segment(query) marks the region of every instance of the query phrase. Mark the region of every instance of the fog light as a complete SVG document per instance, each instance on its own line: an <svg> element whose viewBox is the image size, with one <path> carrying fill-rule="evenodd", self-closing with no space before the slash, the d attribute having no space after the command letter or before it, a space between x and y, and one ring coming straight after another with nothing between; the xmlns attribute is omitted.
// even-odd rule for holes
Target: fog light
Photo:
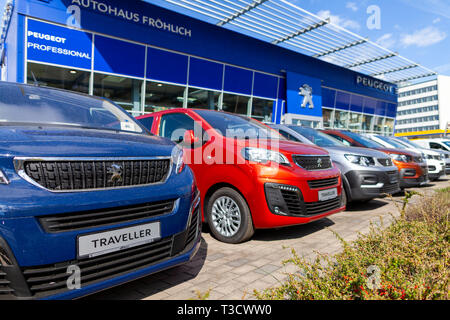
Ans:
<svg viewBox="0 0 450 320"><path fill-rule="evenodd" d="M288 185L284 185L272 183L265 183L265 189L266 199L269 210L273 213L279 215L284 215L299 214L296 212L294 213L290 212L288 204L286 202L285 196L287 196L290 204L295 203L295 208L300 209L303 213L303 208L304 204L303 197L298 187Z"/></svg>

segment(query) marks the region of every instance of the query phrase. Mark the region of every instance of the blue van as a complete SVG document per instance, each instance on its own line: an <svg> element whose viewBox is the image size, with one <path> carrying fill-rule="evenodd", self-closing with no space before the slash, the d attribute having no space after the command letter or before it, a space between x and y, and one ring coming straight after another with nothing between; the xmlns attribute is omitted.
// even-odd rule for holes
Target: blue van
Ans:
<svg viewBox="0 0 450 320"><path fill-rule="evenodd" d="M183 162L183 153L172 142L152 135L121 108L107 100L60 90L12 83L0 82L0 299L70 299L83 296L188 262L193 258L199 247L201 220L199 209L199 193L191 170Z"/></svg>

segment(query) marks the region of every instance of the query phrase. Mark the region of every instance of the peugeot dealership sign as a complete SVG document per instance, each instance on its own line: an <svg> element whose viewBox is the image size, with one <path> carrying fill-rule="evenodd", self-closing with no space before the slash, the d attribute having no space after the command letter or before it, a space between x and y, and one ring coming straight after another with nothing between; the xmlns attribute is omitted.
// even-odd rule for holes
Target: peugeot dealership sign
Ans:
<svg viewBox="0 0 450 320"><path fill-rule="evenodd" d="M356 80L358 85L362 85L362 86L371 88L386 92L394 93L394 86L388 83L382 81L367 77L361 76L357 76Z"/></svg>
<svg viewBox="0 0 450 320"><path fill-rule="evenodd" d="M313 95L313 90L311 86L307 84L304 84L303 86L299 88L299 95L304 96L303 101L301 105L302 108L306 108L309 104L309 108L312 109L314 108Z"/></svg>
<svg viewBox="0 0 450 320"><path fill-rule="evenodd" d="M170 32L183 36L192 37L192 30L184 26L180 26L173 23L170 23L159 17L153 17L144 12L138 12L114 5L112 5L105 0L104 1L84 0L72 0L71 5L67 8L67 12L70 16L67 20L69 25L76 27L80 27L81 15L81 9L88 9L98 13L122 19L131 22L141 24L163 31Z"/></svg>

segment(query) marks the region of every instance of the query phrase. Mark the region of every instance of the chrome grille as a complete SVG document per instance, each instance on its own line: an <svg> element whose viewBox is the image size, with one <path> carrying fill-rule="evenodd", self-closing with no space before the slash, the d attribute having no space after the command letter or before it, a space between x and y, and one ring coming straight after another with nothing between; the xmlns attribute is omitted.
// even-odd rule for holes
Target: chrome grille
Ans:
<svg viewBox="0 0 450 320"><path fill-rule="evenodd" d="M145 159L110 159L106 160L90 159L15 159L16 169L21 176L30 182L43 188L55 192L67 192L92 190L118 188L147 185L164 182L170 174L171 168L171 158L147 158Z"/></svg>

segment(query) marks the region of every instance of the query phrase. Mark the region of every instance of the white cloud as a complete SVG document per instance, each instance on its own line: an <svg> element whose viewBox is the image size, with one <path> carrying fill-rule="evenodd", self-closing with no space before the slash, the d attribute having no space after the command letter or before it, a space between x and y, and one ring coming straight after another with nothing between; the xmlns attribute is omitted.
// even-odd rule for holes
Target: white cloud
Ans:
<svg viewBox="0 0 450 320"><path fill-rule="evenodd" d="M400 0L404 3L421 10L427 12L431 13L450 19L450 5L447 0L423 0L419 1L415 0Z"/></svg>
<svg viewBox="0 0 450 320"><path fill-rule="evenodd" d="M382 36L378 39L377 38L376 43L383 47L390 49L395 46L396 42L396 41L393 34L391 33L389 33Z"/></svg>
<svg viewBox="0 0 450 320"><path fill-rule="evenodd" d="M437 24L437 23L441 22L441 18L435 18L437 19L433 20L433 24Z"/></svg>
<svg viewBox="0 0 450 320"><path fill-rule="evenodd" d="M413 46L422 47L426 47L440 42L447 38L447 34L446 33L433 26L431 26L426 28L419 30L411 34L403 34L401 37L401 44L405 47Z"/></svg>
<svg viewBox="0 0 450 320"><path fill-rule="evenodd" d="M445 64L434 68L434 70L441 74L450 74L450 62L449 64Z"/></svg>
<svg viewBox="0 0 450 320"><path fill-rule="evenodd" d="M349 29L359 30L362 26L356 21L352 20L343 18L337 15L332 15L330 11L328 10L322 10L317 13L317 14L320 18L325 19L330 18L331 23L332 23L344 28Z"/></svg>
<svg viewBox="0 0 450 320"><path fill-rule="evenodd" d="M347 2L346 7L346 8L351 10L355 12L358 11L359 8L358 7L356 3L354 2Z"/></svg>

